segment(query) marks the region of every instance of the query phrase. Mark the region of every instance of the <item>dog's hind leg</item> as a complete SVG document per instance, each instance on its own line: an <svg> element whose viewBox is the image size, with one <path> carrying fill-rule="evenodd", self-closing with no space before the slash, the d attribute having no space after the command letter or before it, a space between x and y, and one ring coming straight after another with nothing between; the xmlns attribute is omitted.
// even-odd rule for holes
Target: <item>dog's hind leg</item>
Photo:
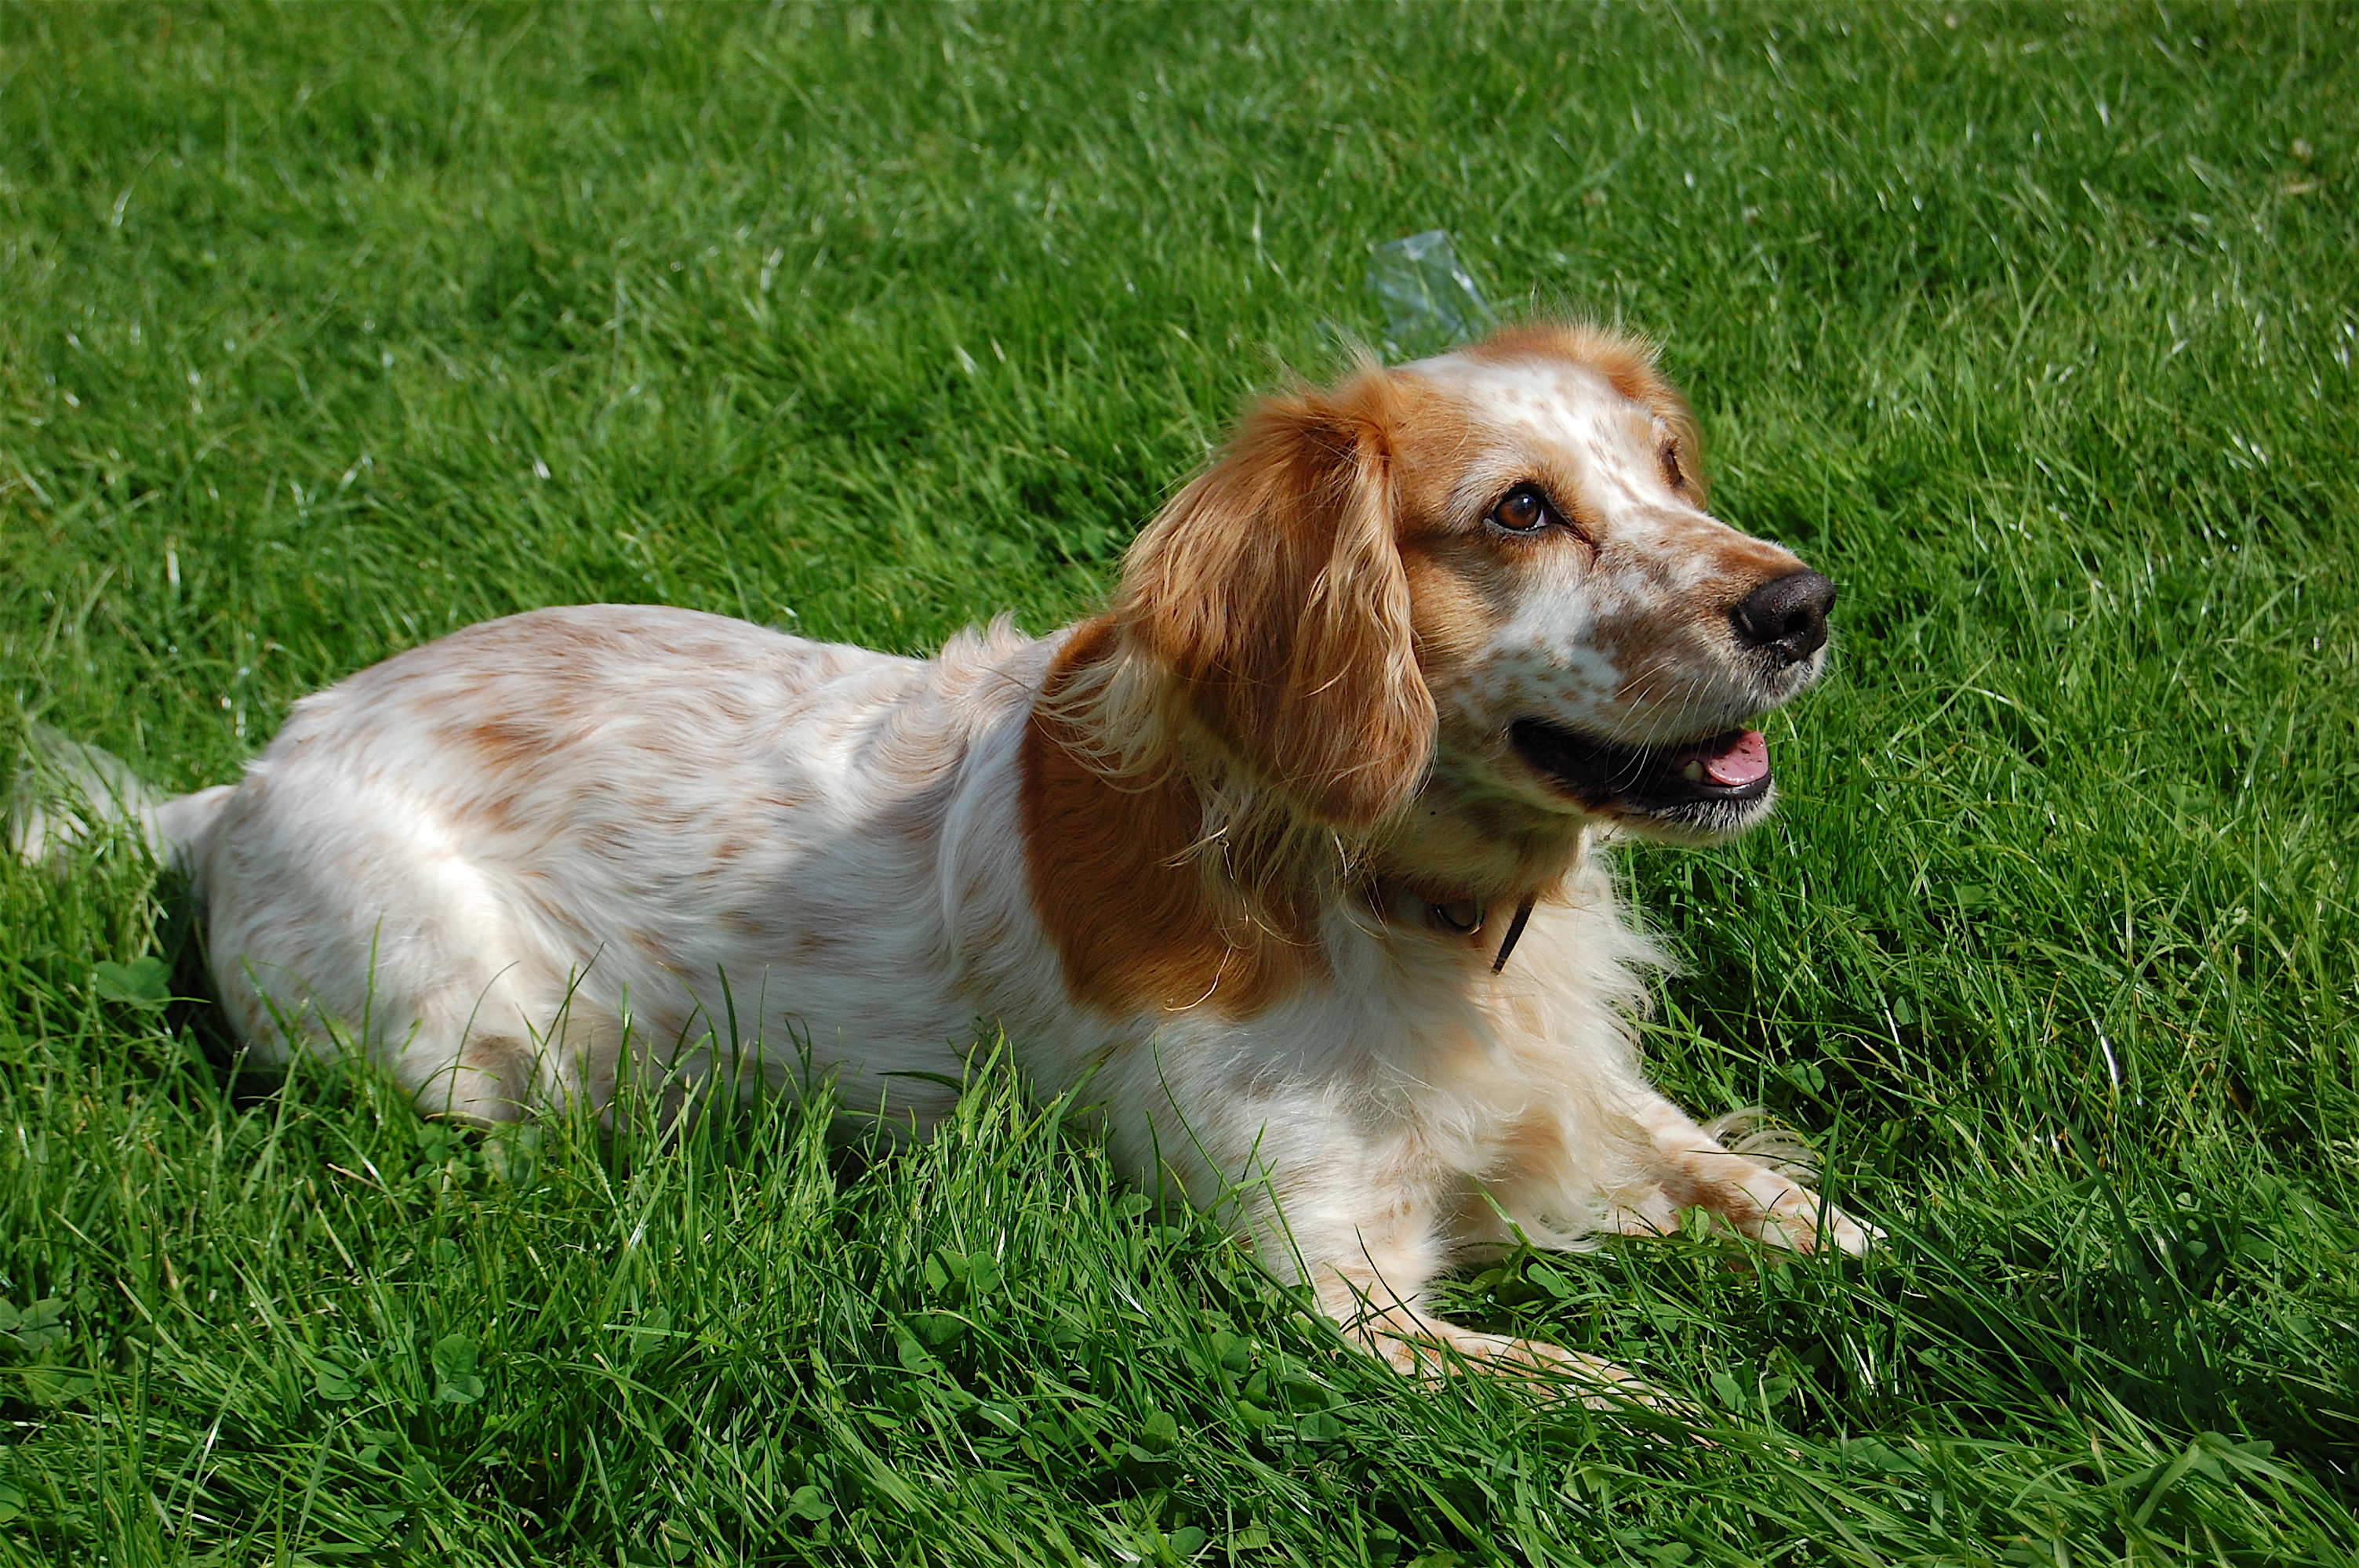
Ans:
<svg viewBox="0 0 2359 1568"><path fill-rule="evenodd" d="M375 794L256 768L221 807L199 862L209 954L222 1002L260 1056L362 1054L382 1065L426 1113L477 1123L513 1120L530 1108L585 1097L601 1109L613 1090L623 1033L610 987L593 986L495 870L455 851L450 827L380 785Z"/></svg>
<svg viewBox="0 0 2359 1568"><path fill-rule="evenodd" d="M216 982L224 1006L264 1061L284 1061L291 1054L366 1056L383 1065L425 1114L482 1126L516 1119L533 1107L562 1100L570 1090L600 1082L611 1088L612 1071L598 1072L599 1031L587 1018L575 1023L568 1009L535 1007L506 974L490 966L453 963L444 976L422 984L418 977L317 950L277 955L278 962L215 963Z"/></svg>
<svg viewBox="0 0 2359 1568"><path fill-rule="evenodd" d="M507 1121L538 1110L580 1102L603 1112L609 1110L615 1093L625 1031L621 1020L570 993L551 1007L513 994L517 989L497 983L454 1038L447 1026L429 1037L423 1029L393 1058L393 1065L423 1113L479 1125Z"/></svg>

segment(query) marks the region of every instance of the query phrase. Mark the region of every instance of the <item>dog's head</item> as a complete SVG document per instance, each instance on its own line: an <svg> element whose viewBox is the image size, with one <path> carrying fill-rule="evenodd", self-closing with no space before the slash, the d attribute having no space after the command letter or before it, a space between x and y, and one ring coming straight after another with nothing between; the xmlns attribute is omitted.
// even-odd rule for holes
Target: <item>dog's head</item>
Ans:
<svg viewBox="0 0 2359 1568"><path fill-rule="evenodd" d="M1252 412L1224 456L1184 491L1142 536L1129 560L1115 617L1134 643L1164 667L1195 719L1232 757L1307 817L1350 833L1447 813L1523 836L1603 820L1650 836L1695 840L1726 836L1763 817L1775 795L1767 744L1751 721L1810 685L1822 670L1834 586L1780 546L1740 534L1709 515L1694 421L1644 346L1594 328L1515 328L1462 351L1389 370L1367 366L1332 390L1274 396Z"/></svg>

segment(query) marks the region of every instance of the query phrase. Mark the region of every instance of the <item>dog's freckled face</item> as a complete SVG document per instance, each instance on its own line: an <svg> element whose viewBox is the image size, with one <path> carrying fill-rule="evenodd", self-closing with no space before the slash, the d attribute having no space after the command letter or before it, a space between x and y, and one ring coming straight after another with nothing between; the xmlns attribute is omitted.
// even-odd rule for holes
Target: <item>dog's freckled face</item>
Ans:
<svg viewBox="0 0 2359 1568"><path fill-rule="evenodd" d="M1771 1243L1861 1251L1870 1235L1780 1173L1720 1143L1646 1083L1628 1024L1655 952L1623 914L1593 845L1597 828L1705 840L1756 822L1774 798L1767 743L1752 724L1821 674L1834 587L1788 552L1712 518L1694 420L1640 346L1594 329L1537 326L1445 356L1266 401L1139 538L1108 611L1050 639L962 636L931 662L893 658L673 610L609 606L539 611L457 633L308 698L244 781L162 806L160 835L192 874L224 1003L261 1051L367 1049L436 1113L495 1121L576 1096L603 1101L627 1064L662 1072L679 1103L725 1081L793 1087L812 1047L848 1107L923 1125L943 1113L980 1018L1001 1027L1041 1092L1088 1084L1115 1155L1137 1180L1223 1212L1372 1347L1408 1368L1437 1352L1619 1379L1593 1358L1459 1329L1426 1310L1432 1279L1470 1250L1668 1227L1695 1205ZM1512 964L1494 971L1517 907L1530 918Z"/></svg>
<svg viewBox="0 0 2359 1568"><path fill-rule="evenodd" d="M1454 402L1464 433L1428 453L1411 435L1400 453L1408 492L1423 503L1404 538L1429 648L1428 674L1443 727L1438 763L1453 784L1505 791L1540 809L1601 816L1657 837L1705 838L1737 831L1766 816L1774 799L1765 744L1744 727L1807 687L1821 673L1832 586L1780 547L1735 533L1706 514L1698 438L1685 404L1630 347L1593 333L1529 333L1407 370ZM1791 643L1776 647L1739 609L1769 587L1791 601Z"/></svg>

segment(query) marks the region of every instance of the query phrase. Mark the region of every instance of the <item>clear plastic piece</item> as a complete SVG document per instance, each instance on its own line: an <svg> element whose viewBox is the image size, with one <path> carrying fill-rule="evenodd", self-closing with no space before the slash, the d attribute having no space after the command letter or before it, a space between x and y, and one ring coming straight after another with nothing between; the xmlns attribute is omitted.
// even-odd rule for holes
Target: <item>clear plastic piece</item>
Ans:
<svg viewBox="0 0 2359 1568"><path fill-rule="evenodd" d="M1367 284L1386 310L1387 348L1396 355L1418 355L1439 351L1484 333L1495 324L1497 317L1455 254L1448 231L1437 229L1389 242L1375 247Z"/></svg>

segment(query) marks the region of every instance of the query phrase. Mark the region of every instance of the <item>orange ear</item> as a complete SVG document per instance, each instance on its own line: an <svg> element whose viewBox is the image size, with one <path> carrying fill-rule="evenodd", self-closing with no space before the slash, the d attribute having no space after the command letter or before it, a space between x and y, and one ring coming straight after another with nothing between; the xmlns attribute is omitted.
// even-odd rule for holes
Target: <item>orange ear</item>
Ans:
<svg viewBox="0 0 2359 1568"><path fill-rule="evenodd" d="M1141 536L1128 560L1115 615L1127 635L1174 675L1191 710L1234 756L1307 816L1333 827L1364 828L1404 802L1422 780L1433 742L1435 708L1415 657L1408 584L1394 538L1395 496L1390 388L1381 371L1370 370L1333 394L1272 398L1249 416L1223 459L1190 483Z"/></svg>

